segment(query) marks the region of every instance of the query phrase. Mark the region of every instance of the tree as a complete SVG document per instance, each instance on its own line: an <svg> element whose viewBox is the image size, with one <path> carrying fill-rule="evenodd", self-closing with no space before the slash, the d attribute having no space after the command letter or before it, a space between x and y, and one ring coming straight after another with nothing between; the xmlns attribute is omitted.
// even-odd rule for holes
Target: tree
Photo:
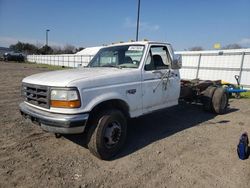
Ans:
<svg viewBox="0 0 250 188"><path fill-rule="evenodd" d="M77 49L72 45L66 44L68 45L65 45L63 49L63 53L67 54L71 54L75 53L75 49Z"/></svg>
<svg viewBox="0 0 250 188"><path fill-rule="evenodd" d="M75 48L75 46L71 45L68 44L63 47L63 49L59 46L55 46L51 47L46 45L44 46L40 45L42 44L37 43L37 46L34 45L29 43L24 43L19 41L15 44L11 44L9 48L14 51L19 52L21 52L27 54L71 54L75 53L80 50L85 49L80 47L79 49Z"/></svg>
<svg viewBox="0 0 250 188"><path fill-rule="evenodd" d="M53 54L53 49L49 46L46 45L44 46L40 49L39 48L39 53L44 55L47 54Z"/></svg>
<svg viewBox="0 0 250 188"><path fill-rule="evenodd" d="M19 40L18 43L10 45L9 47L10 49L18 52L22 52L23 48L23 42L22 44Z"/></svg>
<svg viewBox="0 0 250 188"><path fill-rule="evenodd" d="M75 51L78 52L86 48L83 47L79 47L78 49L77 47Z"/></svg>
<svg viewBox="0 0 250 188"><path fill-rule="evenodd" d="M27 43L23 43L19 41L17 41L19 42L13 45L12 46L11 44L9 48L14 51L19 52L21 52L27 54L36 54L38 52L38 48L35 45Z"/></svg>
<svg viewBox="0 0 250 188"><path fill-rule="evenodd" d="M52 48L53 50L53 54L63 54L63 51L61 47L59 46L54 46Z"/></svg>
<svg viewBox="0 0 250 188"><path fill-rule="evenodd" d="M187 50L191 51L203 51L204 49L200 46L194 46L196 47L192 47Z"/></svg>
<svg viewBox="0 0 250 188"><path fill-rule="evenodd" d="M236 43L232 43L234 44L229 44L223 47L223 49L240 49L243 47Z"/></svg>

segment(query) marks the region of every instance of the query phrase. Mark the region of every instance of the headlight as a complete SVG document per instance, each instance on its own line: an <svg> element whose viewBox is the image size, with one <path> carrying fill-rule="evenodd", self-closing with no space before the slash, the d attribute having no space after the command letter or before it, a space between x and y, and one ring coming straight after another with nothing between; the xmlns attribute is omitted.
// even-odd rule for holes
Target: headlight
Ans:
<svg viewBox="0 0 250 188"><path fill-rule="evenodd" d="M51 107L64 108L76 108L80 107L81 103L80 102L78 91L75 89L67 89L69 90L63 89L53 89L52 88L50 97L51 101Z"/></svg>

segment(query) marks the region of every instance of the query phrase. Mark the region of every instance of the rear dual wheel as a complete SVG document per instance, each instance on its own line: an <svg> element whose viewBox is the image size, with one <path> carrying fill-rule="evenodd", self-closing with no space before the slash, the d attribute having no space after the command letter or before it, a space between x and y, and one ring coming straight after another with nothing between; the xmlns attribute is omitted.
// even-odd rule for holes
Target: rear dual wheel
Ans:
<svg viewBox="0 0 250 188"><path fill-rule="evenodd" d="M213 107L213 111L217 114L222 114L226 112L228 105L228 98L229 100L228 94L224 88L219 87L219 88L216 89L213 96L212 101Z"/></svg>
<svg viewBox="0 0 250 188"><path fill-rule="evenodd" d="M216 87L210 86L203 92L202 100L203 106L203 107L205 111L212 112L213 108L213 104L212 101L214 93L216 89Z"/></svg>
<svg viewBox="0 0 250 188"><path fill-rule="evenodd" d="M226 112L228 105L228 94L224 88L220 87L216 87L210 86L203 92L202 103L203 101L204 110L218 114L222 114Z"/></svg>

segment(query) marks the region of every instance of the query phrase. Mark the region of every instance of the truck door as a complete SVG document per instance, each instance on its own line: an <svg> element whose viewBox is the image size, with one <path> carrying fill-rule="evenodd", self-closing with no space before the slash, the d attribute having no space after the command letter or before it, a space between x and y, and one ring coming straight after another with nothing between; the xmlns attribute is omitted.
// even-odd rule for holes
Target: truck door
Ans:
<svg viewBox="0 0 250 188"><path fill-rule="evenodd" d="M170 106L171 106L178 101L174 98L178 98L178 96L175 96L176 89L173 87L177 87L177 85L175 86L174 76L174 72L170 69L171 63L171 58L167 47L163 45L164 46L158 45L152 45L148 53L142 74L142 80L143 102L143 113L147 113L152 111Z"/></svg>

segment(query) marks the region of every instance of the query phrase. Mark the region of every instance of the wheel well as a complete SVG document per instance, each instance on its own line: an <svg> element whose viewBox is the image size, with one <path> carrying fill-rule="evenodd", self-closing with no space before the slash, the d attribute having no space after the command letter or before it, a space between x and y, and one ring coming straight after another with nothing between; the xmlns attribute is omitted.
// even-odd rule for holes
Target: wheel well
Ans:
<svg viewBox="0 0 250 188"><path fill-rule="evenodd" d="M129 109L129 107L127 103L122 100L118 99L111 99L113 100L108 100L100 103L94 107L91 111L90 116L91 117L99 111L110 108L110 109L113 108L120 110L125 116L126 118L130 118Z"/></svg>

